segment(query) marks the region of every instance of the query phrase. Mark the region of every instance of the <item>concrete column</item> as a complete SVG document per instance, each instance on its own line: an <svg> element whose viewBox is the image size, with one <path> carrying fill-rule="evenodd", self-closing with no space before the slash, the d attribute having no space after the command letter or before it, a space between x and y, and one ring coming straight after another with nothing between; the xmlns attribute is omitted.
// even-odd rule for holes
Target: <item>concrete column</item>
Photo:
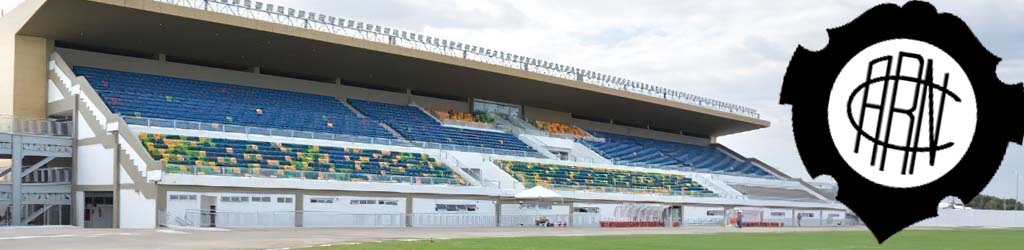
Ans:
<svg viewBox="0 0 1024 250"><path fill-rule="evenodd" d="M575 202L570 202L568 203L569 209L569 218L567 224L568 227L571 227L573 224L574 218L573 216L575 212L574 213Z"/></svg>
<svg viewBox="0 0 1024 250"><path fill-rule="evenodd" d="M295 208L294 223L297 228L303 227L304 199L304 194L301 192L296 192L294 201L295 203Z"/></svg>
<svg viewBox="0 0 1024 250"><path fill-rule="evenodd" d="M0 39L0 79L0 114L34 118L46 117L46 102L41 100L47 100L48 59L49 55L48 51L52 44L48 39L39 37L11 34Z"/></svg>
<svg viewBox="0 0 1024 250"><path fill-rule="evenodd" d="M502 204L501 199L499 196L495 201L495 223L496 227L501 227L501 216L502 207L501 209Z"/></svg>
<svg viewBox="0 0 1024 250"><path fill-rule="evenodd" d="M120 190L121 192L120 183L120 169L121 159L120 154L121 148L118 140L119 132L118 130L114 130L110 132L113 136L113 141L114 145L113 150L114 155L113 174L113 201L112 224L112 228L120 228L119 224L120 214Z"/></svg>
<svg viewBox="0 0 1024 250"><path fill-rule="evenodd" d="M412 196L408 195L406 198L405 220L405 226L408 227L413 227L412 219L414 210L413 209L413 204L414 200Z"/></svg>
<svg viewBox="0 0 1024 250"><path fill-rule="evenodd" d="M791 225L799 225L797 220L798 216L796 211L797 210L793 209L791 211L791 217L793 221L793 224Z"/></svg>
<svg viewBox="0 0 1024 250"><path fill-rule="evenodd" d="M11 172L8 174L11 176L12 186L12 190L11 194L12 204L11 212L13 225L17 226L24 224L22 220L23 214L22 205L22 179L21 177L23 164L22 141L22 137L17 135L12 137L12 155Z"/></svg>
<svg viewBox="0 0 1024 250"><path fill-rule="evenodd" d="M81 215L78 212L78 196L76 195L78 191L77 184L78 163L77 159L78 151L78 129L79 95L74 95L65 98L72 98L73 103L71 136L72 140L71 155L71 183L70 187L71 201L71 213L70 217L72 221L70 224L75 226L84 227L84 225L80 225L77 218Z"/></svg>
<svg viewBox="0 0 1024 250"><path fill-rule="evenodd" d="M723 210L723 218L724 216L723 225L724 227L728 227L730 224L728 211L734 209L734 207L724 207Z"/></svg>
<svg viewBox="0 0 1024 250"><path fill-rule="evenodd" d="M413 97L413 93L412 95L411 89L407 89L409 88L405 89L405 93L407 98L407 100L406 104L411 104L414 102Z"/></svg>

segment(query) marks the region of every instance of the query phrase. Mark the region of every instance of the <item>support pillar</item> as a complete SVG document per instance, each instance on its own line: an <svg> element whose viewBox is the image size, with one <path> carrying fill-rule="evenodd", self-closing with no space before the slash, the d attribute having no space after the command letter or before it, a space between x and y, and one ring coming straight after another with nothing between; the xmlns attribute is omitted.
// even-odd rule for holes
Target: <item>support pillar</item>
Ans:
<svg viewBox="0 0 1024 250"><path fill-rule="evenodd" d="M113 154L114 152L113 177L113 210L111 214L112 218L112 228L120 228L119 222L120 218L120 190L121 192L120 183L120 169L121 159L120 155L121 147L119 141L118 142L119 131L115 129L116 130L111 131L114 142L114 147Z"/></svg>
<svg viewBox="0 0 1024 250"><path fill-rule="evenodd" d="M729 215L728 211L734 209L734 207L724 207L723 210L723 217L724 217L722 225L723 227L727 227L730 226Z"/></svg>
<svg viewBox="0 0 1024 250"><path fill-rule="evenodd" d="M407 99L407 100L406 104L410 104L414 103L413 96L411 89L407 88L406 90L405 88L405 92Z"/></svg>
<svg viewBox="0 0 1024 250"><path fill-rule="evenodd" d="M23 215L22 186L22 177L23 155L22 137L16 135L12 137L12 154L11 173L10 173L12 184L11 200L12 200L11 216L12 225L17 226L23 225L25 223L22 219Z"/></svg>
<svg viewBox="0 0 1024 250"><path fill-rule="evenodd" d="M294 225L297 229L303 227L304 205L304 194L301 192L297 192L294 199L295 205L294 212L295 210L294 219Z"/></svg>
<svg viewBox="0 0 1024 250"><path fill-rule="evenodd" d="M495 219L495 223L496 227L501 227L501 216L502 206L501 197L499 196L495 201Z"/></svg>
<svg viewBox="0 0 1024 250"><path fill-rule="evenodd" d="M569 209L569 216L567 224L567 227L572 227L574 223L574 215L575 211L574 210L575 206L575 202L570 202L568 203Z"/></svg>
<svg viewBox="0 0 1024 250"><path fill-rule="evenodd" d="M414 215L413 204L414 200L412 196L408 195L406 198L405 220L405 227L413 227L413 220L412 222Z"/></svg>

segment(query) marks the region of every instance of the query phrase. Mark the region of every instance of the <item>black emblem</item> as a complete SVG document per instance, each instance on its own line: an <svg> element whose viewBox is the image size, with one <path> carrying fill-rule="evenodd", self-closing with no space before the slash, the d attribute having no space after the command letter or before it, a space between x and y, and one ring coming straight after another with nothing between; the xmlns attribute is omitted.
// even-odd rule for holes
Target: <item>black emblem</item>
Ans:
<svg viewBox="0 0 1024 250"><path fill-rule="evenodd" d="M779 103L791 105L794 135L801 158L811 176L831 175L840 187L837 198L861 218L880 243L899 231L917 222L937 215L937 205L941 199L952 195L968 202L984 189L1000 165L1009 142L1021 143L1024 130L1016 121L1017 113L1007 110L1022 107L1024 100L1021 84L1007 85L998 79L995 72L1000 59L986 50L963 21L950 13L939 13L927 2L912 1L903 5L885 4L874 7L844 26L828 30L829 44L819 51L797 48L786 71ZM846 65L874 45L895 40L908 40L934 47L962 70L962 80L952 80L955 75L947 68L939 69L931 55L912 50L893 50L870 57L865 63L851 66L871 72L857 77L856 89L838 96L832 94ZM866 177L864 173L897 178L912 178L941 170L940 174L918 185L885 185ZM842 102L841 126L852 134L839 139L835 134L841 121L830 120L830 102ZM951 126L962 119L973 121L965 124L973 130L951 130ZM954 116L950 110L957 105L976 114L964 113ZM940 158L953 153L959 146L961 150L955 161ZM851 155L865 160L850 162ZM951 141L954 137L967 138L959 142ZM943 170L938 165L949 165Z"/></svg>

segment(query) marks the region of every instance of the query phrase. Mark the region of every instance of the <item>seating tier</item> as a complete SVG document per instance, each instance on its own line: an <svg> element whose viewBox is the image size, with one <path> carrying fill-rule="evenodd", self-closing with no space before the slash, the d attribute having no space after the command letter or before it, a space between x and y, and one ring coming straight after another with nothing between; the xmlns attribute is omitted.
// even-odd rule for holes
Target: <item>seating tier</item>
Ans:
<svg viewBox="0 0 1024 250"><path fill-rule="evenodd" d="M608 192L629 192L652 193L695 196L714 196L714 193L692 179L682 175L669 174L613 169L534 163L529 162L497 160L496 164L527 187L539 185L552 188L586 190L598 190Z"/></svg>
<svg viewBox="0 0 1024 250"><path fill-rule="evenodd" d="M417 141L457 145L535 153L536 151L521 141L513 135L507 133L495 132L444 126L428 114L417 107L349 99L350 104L367 116L380 119L407 139Z"/></svg>
<svg viewBox="0 0 1024 250"><path fill-rule="evenodd" d="M126 117L153 118L268 128L351 135L384 138L394 137L375 120L359 117L339 100L333 97L276 90L135 73L83 67L74 67L76 74L84 76L112 111Z"/></svg>
<svg viewBox="0 0 1024 250"><path fill-rule="evenodd" d="M740 160L711 146L703 146L658 140L594 131L588 131L595 136L605 138L605 142L591 141L580 141L604 157L612 160L617 164L623 165L653 167L680 170L705 172L766 178L774 178L774 176L749 160Z"/></svg>
<svg viewBox="0 0 1024 250"><path fill-rule="evenodd" d="M424 184L465 184L463 180L448 167L426 154L367 149L294 144L171 135L140 133L139 138L153 158L165 164L165 173L183 173L218 175L266 177L321 179L331 179L351 181L373 181L412 182Z"/></svg>

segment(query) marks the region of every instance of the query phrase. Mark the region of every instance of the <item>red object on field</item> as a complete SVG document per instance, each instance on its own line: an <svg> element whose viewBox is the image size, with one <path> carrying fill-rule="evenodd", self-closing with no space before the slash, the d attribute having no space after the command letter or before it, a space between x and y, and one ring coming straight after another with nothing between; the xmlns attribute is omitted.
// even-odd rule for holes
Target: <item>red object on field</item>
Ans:
<svg viewBox="0 0 1024 250"><path fill-rule="evenodd" d="M599 221L600 227L620 228L643 227L664 227L664 223L660 221L645 221L641 222L625 221Z"/></svg>
<svg viewBox="0 0 1024 250"><path fill-rule="evenodd" d="M742 227L783 227L785 223L781 222L744 222Z"/></svg>

